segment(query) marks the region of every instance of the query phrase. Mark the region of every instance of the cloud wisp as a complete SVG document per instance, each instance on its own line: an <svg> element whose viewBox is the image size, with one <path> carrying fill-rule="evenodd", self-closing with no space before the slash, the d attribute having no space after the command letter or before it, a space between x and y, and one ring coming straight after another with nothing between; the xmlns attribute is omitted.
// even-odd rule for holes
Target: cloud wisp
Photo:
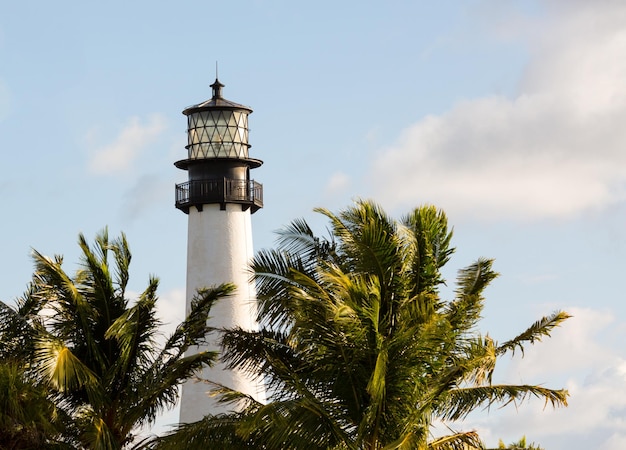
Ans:
<svg viewBox="0 0 626 450"><path fill-rule="evenodd" d="M110 175L124 172L131 168L134 161L138 158L145 147L156 140L166 127L164 118L157 114L152 114L144 124L138 117L131 117L125 126L112 143L97 148L93 153L88 163L89 170L93 173L100 175Z"/></svg>
<svg viewBox="0 0 626 450"><path fill-rule="evenodd" d="M586 448L623 449L626 442L626 424L623 419L623 413L626 409L626 391L622 388L626 382L626 363L619 345L607 345L607 342L614 342L614 333L619 333L625 324L613 312L587 308L574 307L565 309L574 316L562 326L553 331L552 337L537 345L528 347L522 359L519 354L506 367L502 380L513 383L538 383L551 388L567 388L570 394L568 407L554 409L537 399L531 399L519 408L511 407L490 411L488 415L479 413L463 425L481 430L481 434L492 446L500 437L509 442L524 435L546 448L558 450ZM494 382L501 382L499 375Z"/></svg>
<svg viewBox="0 0 626 450"><path fill-rule="evenodd" d="M583 2L555 2L548 6L547 18L525 26L523 31L531 49L531 59L520 82L517 96L510 98L497 95L460 102L443 115L425 117L404 131L403 135L373 163L371 179L378 197L392 208L430 201L459 216L490 219L533 219L573 216L591 209L601 209L626 200L626 98L626 31L623 26L626 15L626 3L602 1L590 8Z"/></svg>

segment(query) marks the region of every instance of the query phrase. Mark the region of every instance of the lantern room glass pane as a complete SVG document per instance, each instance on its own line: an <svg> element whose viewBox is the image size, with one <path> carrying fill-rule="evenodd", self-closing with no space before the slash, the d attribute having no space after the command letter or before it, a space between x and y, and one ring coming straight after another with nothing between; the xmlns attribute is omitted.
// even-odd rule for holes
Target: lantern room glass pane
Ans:
<svg viewBox="0 0 626 450"><path fill-rule="evenodd" d="M238 119L241 114L241 113L237 111L233 111L230 115L228 121L228 125L231 127L236 127L237 125Z"/></svg>
<svg viewBox="0 0 626 450"><path fill-rule="evenodd" d="M188 154L190 159L207 158L248 158L248 141L247 114L241 111L215 110L213 111L199 111L188 116Z"/></svg>

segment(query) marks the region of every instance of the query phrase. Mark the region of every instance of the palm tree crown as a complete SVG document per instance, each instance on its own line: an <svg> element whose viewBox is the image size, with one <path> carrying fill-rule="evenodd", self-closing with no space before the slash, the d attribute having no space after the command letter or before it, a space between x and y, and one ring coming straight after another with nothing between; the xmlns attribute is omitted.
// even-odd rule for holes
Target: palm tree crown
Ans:
<svg viewBox="0 0 626 450"><path fill-rule="evenodd" d="M126 294L131 256L125 236L110 241L106 229L96 237L94 247L89 246L83 235L78 236L82 255L80 268L72 278L62 269L62 257L50 258L34 251L35 271L29 290L14 308L3 305L0 316L3 344L0 355L28 361L27 370L36 381L49 389L56 405L68 414L74 426L73 434L62 437L77 447L96 449L115 449L132 446L136 429L153 422L159 412L174 405L178 395L178 385L205 365L213 362L215 353L203 352L190 356L183 355L190 346L203 342L210 329L206 325L209 309L218 298L228 295L233 289L233 285L224 285L201 292L197 296L189 316L165 341L165 345L159 345L159 322L156 313L158 279L151 277L148 286L134 303L129 302Z"/></svg>
<svg viewBox="0 0 626 450"><path fill-rule="evenodd" d="M477 408L537 396L554 405L566 405L567 392L530 385L496 385L491 382L497 358L542 338L569 316L561 311L541 319L514 339L499 344L476 329L483 306L483 291L497 275L492 269L492 260L480 259L458 273L454 298L447 301L439 297L439 288L444 281L441 271L453 252L450 243L452 235L444 213L431 206L418 207L400 222L391 219L379 206L365 200L337 214L318 208L330 221L330 238L318 238L304 220L297 220L280 232L276 249L259 252L251 265L258 290L260 330L254 332L238 329L224 330L222 341L225 362L244 369L267 381L269 400L265 405L225 388L218 391L224 402L246 402L244 409L228 415L208 416L200 423L185 425L160 443L165 448L195 448L211 444L223 448L307 449L454 449L483 448L476 432L456 432L448 436L432 437L430 428L435 420L458 421Z"/></svg>

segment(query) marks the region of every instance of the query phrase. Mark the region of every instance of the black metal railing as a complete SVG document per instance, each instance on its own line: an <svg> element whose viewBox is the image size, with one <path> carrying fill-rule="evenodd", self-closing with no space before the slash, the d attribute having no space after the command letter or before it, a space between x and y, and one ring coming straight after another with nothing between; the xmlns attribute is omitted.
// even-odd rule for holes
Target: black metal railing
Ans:
<svg viewBox="0 0 626 450"><path fill-rule="evenodd" d="M263 185L252 180L246 180L223 178L222 179L200 180L193 180L176 185L176 207L186 212L188 212L190 206L194 206L218 203L224 205L227 203L238 203L252 208L252 213L263 207Z"/></svg>

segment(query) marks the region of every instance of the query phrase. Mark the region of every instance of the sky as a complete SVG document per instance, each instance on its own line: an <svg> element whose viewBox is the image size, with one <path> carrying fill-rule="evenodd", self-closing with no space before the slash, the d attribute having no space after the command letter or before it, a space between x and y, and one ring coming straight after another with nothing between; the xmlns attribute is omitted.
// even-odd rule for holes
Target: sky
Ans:
<svg viewBox="0 0 626 450"><path fill-rule="evenodd" d="M125 232L133 252L130 289L140 293L153 273L160 278L160 312L170 327L183 318L186 253L186 216L174 208L174 185L187 179L172 163L186 157L184 108L210 98L217 64L225 98L254 108L250 121L250 156L265 161L251 176L264 185L264 208L252 216L255 249L273 247L276 230L302 216L323 234L326 224L312 209L321 206L337 212L359 198L373 199L398 218L420 204L433 204L445 210L454 229L456 252L446 270L450 298L456 271L480 257L493 257L500 276L488 290L480 331L504 342L544 315L562 309L574 316L547 339L501 365L496 380L570 389L569 407L553 410L537 401L474 413L458 428L478 430L489 445L517 440L523 435L550 450L626 449L626 301L623 286L626 248L626 3L621 0L465 0L454 2L361 0L301 2L253 0L230 2L136 0L132 2L3 1L0 5L0 198L1 220L0 300L9 302L24 292L33 270L31 250L64 255L68 272L77 269L79 232L90 238L106 226L112 236ZM160 427L176 421L176 410L162 418Z"/></svg>

